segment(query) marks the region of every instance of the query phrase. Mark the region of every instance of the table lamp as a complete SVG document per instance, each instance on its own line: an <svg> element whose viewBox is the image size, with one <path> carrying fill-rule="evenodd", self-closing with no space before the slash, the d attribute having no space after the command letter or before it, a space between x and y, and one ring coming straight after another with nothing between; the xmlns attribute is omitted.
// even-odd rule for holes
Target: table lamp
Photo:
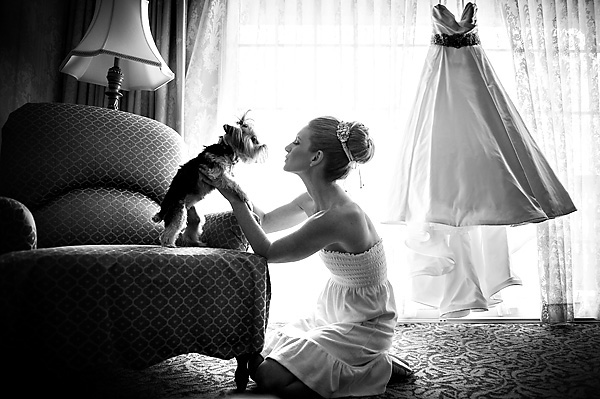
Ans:
<svg viewBox="0 0 600 399"><path fill-rule="evenodd" d="M88 30L79 44L68 55L60 67L60 71L68 74L80 81L107 86L108 108L119 110L119 101L122 96L120 90L156 90L173 79L174 75L161 56L151 34L148 16L148 0L97 0L94 15Z"/></svg>

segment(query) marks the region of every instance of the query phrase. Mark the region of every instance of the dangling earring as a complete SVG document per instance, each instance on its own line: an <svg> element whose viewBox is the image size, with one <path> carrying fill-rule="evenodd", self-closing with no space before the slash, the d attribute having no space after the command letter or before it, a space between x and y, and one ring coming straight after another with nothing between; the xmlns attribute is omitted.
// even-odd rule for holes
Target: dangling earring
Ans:
<svg viewBox="0 0 600 399"><path fill-rule="evenodd" d="M359 187L361 190L364 186L362 179L361 171L359 167L358 169L359 177Z"/></svg>

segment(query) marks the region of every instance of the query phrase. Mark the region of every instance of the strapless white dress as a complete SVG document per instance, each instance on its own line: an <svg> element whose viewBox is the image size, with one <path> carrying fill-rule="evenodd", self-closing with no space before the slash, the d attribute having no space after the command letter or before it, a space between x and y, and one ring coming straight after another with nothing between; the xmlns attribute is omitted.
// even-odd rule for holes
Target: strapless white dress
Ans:
<svg viewBox="0 0 600 399"><path fill-rule="evenodd" d="M332 274L317 300L316 308L311 316L288 324L267 335L262 357L273 359L285 367L305 384L325 398L375 395L383 393L391 375L391 361L387 353L391 346L397 318L393 289L387 278L387 268L383 243L380 241L367 251L359 254L353 254L325 251L318 253Z"/></svg>

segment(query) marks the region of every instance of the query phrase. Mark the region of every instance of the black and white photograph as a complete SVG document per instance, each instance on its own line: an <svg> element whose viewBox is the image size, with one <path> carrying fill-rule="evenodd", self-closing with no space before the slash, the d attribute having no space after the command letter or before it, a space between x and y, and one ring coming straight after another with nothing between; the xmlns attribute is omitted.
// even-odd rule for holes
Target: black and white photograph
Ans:
<svg viewBox="0 0 600 399"><path fill-rule="evenodd" d="M0 196L0 348L4 397L18 399L325 399L592 399L600 396L600 4L599 0L2 0L0 7Z"/></svg>

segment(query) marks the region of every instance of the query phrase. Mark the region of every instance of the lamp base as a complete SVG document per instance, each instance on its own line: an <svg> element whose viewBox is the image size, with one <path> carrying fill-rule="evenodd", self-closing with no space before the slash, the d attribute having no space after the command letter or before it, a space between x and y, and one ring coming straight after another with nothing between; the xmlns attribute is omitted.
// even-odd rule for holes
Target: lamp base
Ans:
<svg viewBox="0 0 600 399"><path fill-rule="evenodd" d="M108 85L108 89L104 92L108 99L108 107L115 110L119 110L119 102L122 95L120 91L121 85L123 81L124 76L119 66L120 59L117 57L115 57L113 67L109 68L107 75Z"/></svg>

